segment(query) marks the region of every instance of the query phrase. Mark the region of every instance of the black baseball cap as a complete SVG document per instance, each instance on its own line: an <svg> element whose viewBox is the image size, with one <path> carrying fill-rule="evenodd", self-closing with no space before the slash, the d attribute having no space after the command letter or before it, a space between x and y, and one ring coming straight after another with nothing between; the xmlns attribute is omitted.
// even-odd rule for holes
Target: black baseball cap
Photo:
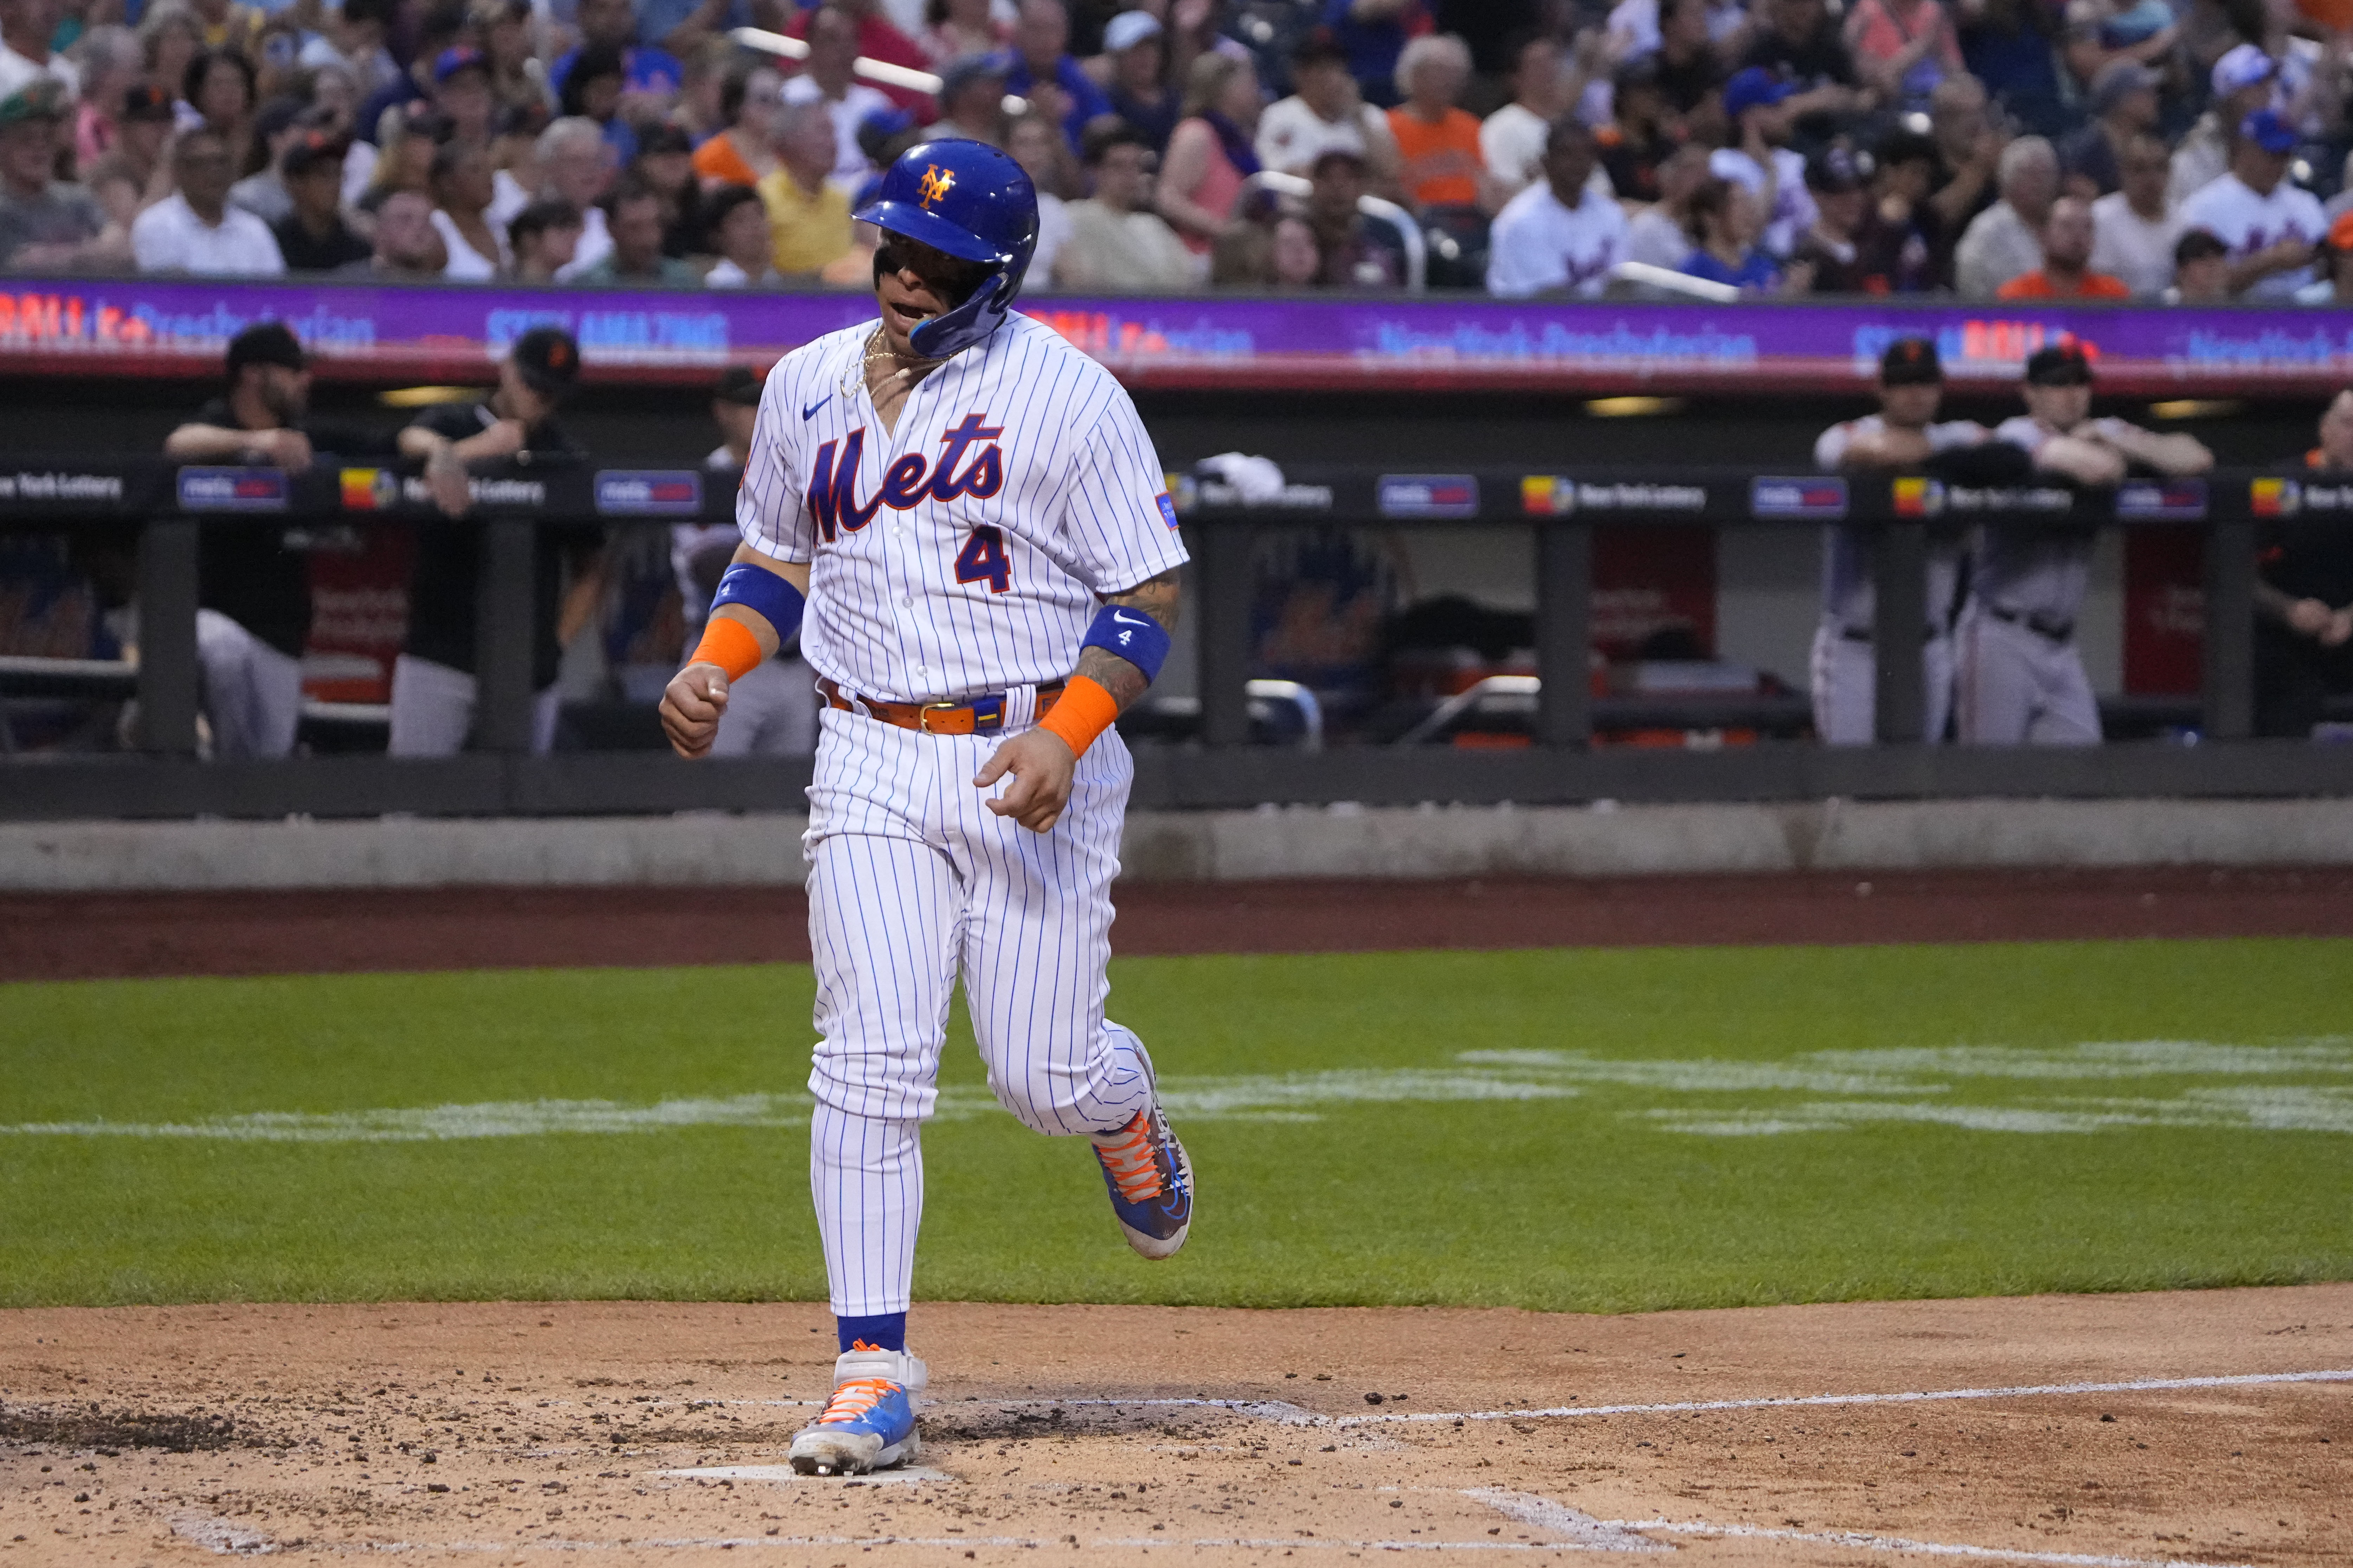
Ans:
<svg viewBox="0 0 2353 1568"><path fill-rule="evenodd" d="M1851 192L1862 189L1868 182L1872 171L1869 154L1852 153L1843 148L1832 147L1816 154L1806 162L1804 178L1808 188L1830 194Z"/></svg>
<svg viewBox="0 0 2353 1568"><path fill-rule="evenodd" d="M2078 341L2066 339L2037 350L2025 363L2024 380L2027 384L2040 386L2090 385L2094 378L2093 362L2084 345Z"/></svg>
<svg viewBox="0 0 2353 1568"><path fill-rule="evenodd" d="M339 164L348 153L349 141L327 130L312 129L304 132L288 149L282 161L281 171L284 177L300 177L325 165Z"/></svg>
<svg viewBox="0 0 2353 1568"><path fill-rule="evenodd" d="M153 85L140 84L125 90L120 119L130 121L168 122L174 119L174 102L169 94Z"/></svg>
<svg viewBox="0 0 2353 1568"><path fill-rule="evenodd" d="M748 366L730 366L720 377L713 389L713 400L748 407L756 407L760 403L764 385L763 379Z"/></svg>
<svg viewBox="0 0 2353 1568"><path fill-rule="evenodd" d="M1934 341L1925 337L1913 336L1897 339L1885 349L1881 359L1879 378L1882 385L1939 384L1944 379L1939 354Z"/></svg>
<svg viewBox="0 0 2353 1568"><path fill-rule="evenodd" d="M2177 267L2189 262L2229 255L2229 247L2217 236L2206 228L2191 228L2181 235L2174 248L2174 258Z"/></svg>
<svg viewBox="0 0 2353 1568"><path fill-rule="evenodd" d="M295 335L282 321L266 321L246 328L230 342L227 353L227 374L233 382L244 367L250 364L273 364L301 372L307 367L306 355Z"/></svg>
<svg viewBox="0 0 2353 1568"><path fill-rule="evenodd" d="M681 127L665 122L646 127L638 132L638 153L639 157L666 154L691 153L694 150L692 137Z"/></svg>
<svg viewBox="0 0 2353 1568"><path fill-rule="evenodd" d="M576 341L566 331L551 325L532 328L515 341L510 355L525 384L534 391L550 397L561 397L574 388L579 374L580 355Z"/></svg>

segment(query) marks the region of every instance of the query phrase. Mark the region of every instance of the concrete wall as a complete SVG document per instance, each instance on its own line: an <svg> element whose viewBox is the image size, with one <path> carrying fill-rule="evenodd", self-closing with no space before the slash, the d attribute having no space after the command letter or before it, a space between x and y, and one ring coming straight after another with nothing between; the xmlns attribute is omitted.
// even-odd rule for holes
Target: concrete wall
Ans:
<svg viewBox="0 0 2353 1568"><path fill-rule="evenodd" d="M1988 801L1390 809L1299 807L1223 813L1134 813L1126 825L1125 875L1134 880L1659 875L1710 873L2181 865L2353 865L2353 801ZM704 815L666 817L247 823L82 823L0 826L0 892L469 886L799 884L805 878L799 816Z"/></svg>

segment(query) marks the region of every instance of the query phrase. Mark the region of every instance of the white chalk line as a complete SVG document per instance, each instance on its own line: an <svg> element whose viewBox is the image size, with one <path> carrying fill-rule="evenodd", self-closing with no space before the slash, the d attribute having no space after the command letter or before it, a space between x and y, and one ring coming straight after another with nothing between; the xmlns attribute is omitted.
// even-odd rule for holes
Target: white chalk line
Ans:
<svg viewBox="0 0 2353 1568"><path fill-rule="evenodd" d="M756 1483L835 1485L846 1484L836 1478L803 1477L788 1464L704 1467L652 1471L657 1478L747 1481ZM956 1482L959 1479L944 1471L924 1466L901 1466L860 1475L855 1484L872 1485L912 1485L928 1482Z"/></svg>
<svg viewBox="0 0 2353 1568"><path fill-rule="evenodd" d="M1717 1525L1700 1521L1604 1521L1627 1530L1715 1538L1753 1539L1831 1545L1888 1552L2061 1565L2064 1568L2253 1568L2251 1564L2217 1563L2208 1560L2144 1559L2118 1555L2055 1552L1930 1542L1846 1531L1810 1531L1747 1525Z"/></svg>
<svg viewBox="0 0 2353 1568"><path fill-rule="evenodd" d="M1676 1414L1766 1408L1896 1405L1935 1402L2176 1391L2290 1384L2353 1383L2353 1369L2045 1384L1640 1404L1325 1415L1284 1401L1180 1397L1069 1397L966 1402L977 1412L1022 1409L1207 1409L1247 1415L1285 1426L1344 1428L1369 1426ZM782 1399L730 1399L695 1403L741 1406L800 1406L813 1402ZM925 1404L924 1409L944 1412L964 1408L959 1404Z"/></svg>
<svg viewBox="0 0 2353 1568"><path fill-rule="evenodd" d="M1965 1543L1936 1542L1857 1531L1819 1531L1660 1519L1635 1521L1604 1521L1540 1495L1492 1488L1464 1489L1461 1493L1514 1521L1546 1530L1579 1550L1628 1553L1672 1552L1675 1548L1638 1532L1781 1541L1929 1555L2055 1564L2070 1568L2227 1568L2223 1565L2149 1560L2110 1554L2047 1552L2038 1549L1982 1547Z"/></svg>
<svg viewBox="0 0 2353 1568"><path fill-rule="evenodd" d="M1340 1428L1373 1425L1689 1413L1762 1408L1897 1405L1929 1402L2210 1389L2299 1384L2353 1383L2353 1369L1918 1391L1583 1406L1577 1405L1492 1411L1386 1413L1316 1418L1316 1422Z"/></svg>
<svg viewBox="0 0 2353 1568"><path fill-rule="evenodd" d="M1028 1399L978 1402L980 1409L1053 1408L1208 1409L1244 1415L1286 1426L1342 1428L1367 1426L1656 1415L1778 1407L1899 1405L1927 1402L2171 1391L2304 1384L2353 1383L2353 1369L2066 1384L1721 1400L1457 1411L1324 1415L1283 1401L1181 1397ZM782 1400L728 1400L727 1405L781 1405L805 1403Z"/></svg>

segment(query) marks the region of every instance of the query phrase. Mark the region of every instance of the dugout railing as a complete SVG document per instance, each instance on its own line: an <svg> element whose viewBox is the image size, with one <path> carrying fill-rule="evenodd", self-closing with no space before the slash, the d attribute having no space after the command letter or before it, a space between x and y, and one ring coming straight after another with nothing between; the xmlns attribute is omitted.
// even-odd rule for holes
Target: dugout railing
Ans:
<svg viewBox="0 0 2353 1568"><path fill-rule="evenodd" d="M2251 739L2253 559L2261 520L2290 510L2353 516L2353 486L2297 472L2235 470L2086 491L2044 483L1975 488L1922 476L1827 476L1719 469L1424 474L1298 468L1277 504L1252 505L1210 483L1178 485L1180 513L1198 564L1198 594L1188 614L1201 675L1198 741L1138 746L1135 803L1168 808L1285 804L1979 796L2302 795L2353 794L2353 747ZM325 467L308 472L62 458L0 463L0 528L56 532L140 525L137 753L30 757L0 763L0 816L15 818L648 813L793 807L809 776L806 759L682 762L657 751L530 754L533 530L559 523L728 520L733 489L696 471L502 464L473 477L482 553L477 751L433 762L343 754L237 764L196 762L198 531L419 519L432 505L413 472ZM1597 526L1785 527L1840 521L1873 531L1877 584L1878 746L1854 749L1773 741L1709 752L1593 746L1596 710L1588 674L1593 531ZM1441 527L1504 522L1535 533L1536 695L1530 746L1515 750L1250 745L1252 536L1307 525ZM2093 748L1983 748L1924 744L1920 664L1929 531L2002 521L2078 527L2198 524L2206 531L2204 682L2197 742L2126 742ZM71 689L76 670L0 671L0 689Z"/></svg>

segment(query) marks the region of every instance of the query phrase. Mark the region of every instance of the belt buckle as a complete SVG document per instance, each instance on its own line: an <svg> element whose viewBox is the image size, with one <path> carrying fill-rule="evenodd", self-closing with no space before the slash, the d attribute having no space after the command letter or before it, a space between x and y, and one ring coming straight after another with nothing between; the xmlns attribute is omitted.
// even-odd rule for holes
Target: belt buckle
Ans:
<svg viewBox="0 0 2353 1568"><path fill-rule="evenodd" d="M929 727L928 714L936 711L953 711L965 707L963 703L944 700L922 704L918 709L918 719L917 729L919 732L927 734L934 733Z"/></svg>

